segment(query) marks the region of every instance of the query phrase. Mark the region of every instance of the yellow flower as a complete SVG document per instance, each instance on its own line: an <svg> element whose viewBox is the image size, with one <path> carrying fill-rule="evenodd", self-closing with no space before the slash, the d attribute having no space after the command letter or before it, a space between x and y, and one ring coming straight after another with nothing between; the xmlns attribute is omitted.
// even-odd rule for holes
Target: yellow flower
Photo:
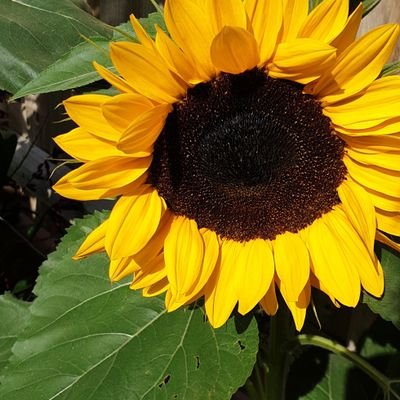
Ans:
<svg viewBox="0 0 400 400"><path fill-rule="evenodd" d="M357 306L362 288L374 296L381 297L384 287L383 271L373 249L375 238L389 242L381 231L400 236L400 76L378 78L398 39L399 27L396 23L378 27L359 39L355 39L362 13L361 5L348 17L348 0L325 0L309 14L307 0L166 0L165 19L169 35L157 28L156 40L151 39L132 15L131 21L140 43L120 42L110 44L111 59L120 77L95 63L98 73L122 93L115 96L95 95L73 96L65 102L66 112L79 127L55 139L61 148L84 164L62 178L53 188L61 195L78 200L91 200L119 196L109 218L89 235L74 257L79 258L105 250L110 259L109 278L114 281L133 275L131 289L142 289L144 297L165 293L166 308L172 311L203 296L208 319L215 328L223 325L237 305L240 314L247 314L259 303L270 316L277 312L276 286L280 291L300 331L303 324L312 286L322 290L338 305Z"/></svg>

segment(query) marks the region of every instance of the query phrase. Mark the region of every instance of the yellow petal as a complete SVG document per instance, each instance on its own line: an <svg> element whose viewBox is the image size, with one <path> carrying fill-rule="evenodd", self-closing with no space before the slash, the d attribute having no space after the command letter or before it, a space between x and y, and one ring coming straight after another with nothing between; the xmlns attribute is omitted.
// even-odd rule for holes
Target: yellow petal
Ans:
<svg viewBox="0 0 400 400"><path fill-rule="evenodd" d="M220 250L220 245L217 237L215 233L205 228L201 228L200 230L204 243L204 254L203 263L200 274L197 281L187 295L179 295L171 288L170 293L171 298L168 304L168 311L173 311L185 304L189 304L195 301L204 294L204 288L213 272L218 261Z"/></svg>
<svg viewBox="0 0 400 400"><path fill-rule="evenodd" d="M346 155L343 160L350 175L353 179L367 188L395 197L400 197L400 191L399 172L381 168L376 166L369 166L361 164Z"/></svg>
<svg viewBox="0 0 400 400"><path fill-rule="evenodd" d="M310 277L310 282L311 286L316 288L324 293L328 296L335 307L339 308L342 306L337 301L335 298L324 285L322 282L317 279L313 273L314 272L311 272Z"/></svg>
<svg viewBox="0 0 400 400"><path fill-rule="evenodd" d="M243 315L251 311L257 305L267 292L271 284L274 274L274 261L272 253L272 247L270 242L262 239L256 239L244 243L239 255L236 268L241 272L242 276L238 295L239 301L238 311Z"/></svg>
<svg viewBox="0 0 400 400"><path fill-rule="evenodd" d="M153 41L142 26L141 25L137 19L132 13L130 16L130 21L137 37L142 45L150 49L155 49L155 45Z"/></svg>
<svg viewBox="0 0 400 400"><path fill-rule="evenodd" d="M299 235L288 232L277 236L273 244L276 272L281 282L280 289L286 300L289 301L296 302L299 298L300 294L303 290L309 278L310 270L310 259L308 249Z"/></svg>
<svg viewBox="0 0 400 400"><path fill-rule="evenodd" d="M164 7L164 15L167 28L173 39L189 58L192 64L197 66L198 71L203 80L207 80L215 74L215 70L211 61L210 54L210 49L212 41L216 34L216 16L210 13L211 7L202 8L200 4L194 0L166 0Z"/></svg>
<svg viewBox="0 0 400 400"><path fill-rule="evenodd" d="M184 298L190 294L192 289L196 284L200 276L203 263L204 253L204 242L195 221L181 216L175 216L172 223L164 244L164 254L167 274L171 289L173 295L178 298L180 297Z"/></svg>
<svg viewBox="0 0 400 400"><path fill-rule="evenodd" d="M242 244L231 240L223 240L221 244L221 252L220 261L216 268L205 289L205 309L211 325L215 328L222 326L227 320L232 312L238 300L238 293L240 288L242 276L237 270L237 261L243 246Z"/></svg>
<svg viewBox="0 0 400 400"><path fill-rule="evenodd" d="M54 140L60 148L61 148L72 157L83 162L91 161L105 157L122 156L125 154L117 149L115 143L100 139L100 138L88 132L82 128L76 128L68 133L57 136Z"/></svg>
<svg viewBox="0 0 400 400"><path fill-rule="evenodd" d="M110 55L113 63L121 74L138 92L152 100L163 103L174 103L185 93L186 87L180 82L173 75L165 63L157 53L137 43L123 42L113 42L110 47Z"/></svg>
<svg viewBox="0 0 400 400"><path fill-rule="evenodd" d="M146 264L154 258L163 250L164 244L165 239L169 233L171 225L173 219L173 215L167 208L162 216L157 230L145 246L145 247L132 257L135 261L140 267L144 268Z"/></svg>
<svg viewBox="0 0 400 400"><path fill-rule="evenodd" d="M377 231L376 234L376 240L397 251L398 252L400 252L400 244L387 237L385 234L379 231Z"/></svg>
<svg viewBox="0 0 400 400"><path fill-rule="evenodd" d="M343 51L353 43L355 39L362 19L363 9L362 2L358 6L350 16L347 21L346 25L342 31L331 44L338 49L338 54L342 53Z"/></svg>
<svg viewBox="0 0 400 400"><path fill-rule="evenodd" d="M130 257L124 257L120 259L110 260L109 273L109 277L112 282L118 281L130 275L133 275L135 272L140 271L140 266Z"/></svg>
<svg viewBox="0 0 400 400"><path fill-rule="evenodd" d="M253 68L258 64L259 60L258 47L255 39L253 35L242 28L233 27L229 26L225 26L215 38L211 46L211 58L214 65L218 70L234 74L237 74Z"/></svg>
<svg viewBox="0 0 400 400"><path fill-rule="evenodd" d="M336 215L331 220L330 227L332 231L336 236L338 240L342 239L344 248L348 247L348 253L352 252L348 257L353 266L357 269L361 282L361 283L365 290L377 297L382 295L384 287L383 273L380 265L374 254L368 253L365 244L359 237L351 225L346 214L337 210Z"/></svg>
<svg viewBox="0 0 400 400"><path fill-rule="evenodd" d="M308 16L299 32L298 37L310 38L322 41L323 42L329 43L339 35L344 28L347 21L349 6L348 1L338 0L325 0L312 10L312 11Z"/></svg>
<svg viewBox="0 0 400 400"><path fill-rule="evenodd" d="M75 123L89 132L105 140L114 141L118 140L120 133L113 128L106 120L103 115L102 106L106 101L110 99L110 96L95 94L85 94L87 95L72 96L63 102L65 108L68 114Z"/></svg>
<svg viewBox="0 0 400 400"><path fill-rule="evenodd" d="M399 25L395 24L387 24L374 29L356 41L340 54L334 67L325 73L317 83L305 89L308 93L312 94L320 99L327 105L344 99L359 92L368 86L377 78L386 62L390 56L397 42L399 33Z"/></svg>
<svg viewBox="0 0 400 400"><path fill-rule="evenodd" d="M377 207L383 210L395 212L400 212L400 198L396 197L389 196L383 193L378 192L366 187L362 186L364 189L368 194L371 200L375 207Z"/></svg>
<svg viewBox="0 0 400 400"><path fill-rule="evenodd" d="M218 239L216 233L206 228L201 228L200 233L204 242L204 254L203 263L200 274L196 283L194 287L190 290L191 294L191 299L197 296L207 283L214 270L220 254L220 247Z"/></svg>
<svg viewBox="0 0 400 400"><path fill-rule="evenodd" d="M57 187L60 182L67 181L77 187L82 189L103 188L113 188L122 187L138 179L147 169L152 159L138 159L126 157L113 157L105 158L89 162L72 171L63 177L55 186Z"/></svg>
<svg viewBox="0 0 400 400"><path fill-rule="evenodd" d="M397 134L400 130L400 117L396 117L387 120L377 125L370 128L362 129L349 129L349 128L336 125L334 127L336 131L351 137L380 136Z"/></svg>
<svg viewBox="0 0 400 400"><path fill-rule="evenodd" d="M310 301L311 295L311 286L308 281L305 286L301 292L297 301L288 301L285 297L285 301L292 315L295 325L297 331L301 330L304 324L305 319L308 305Z"/></svg>
<svg viewBox="0 0 400 400"><path fill-rule="evenodd" d="M108 82L114 87L120 91L124 93L129 93L136 92L131 85L122 78L112 73L111 71L94 61L93 65L100 76Z"/></svg>
<svg viewBox="0 0 400 400"><path fill-rule="evenodd" d="M263 309L267 314L271 316L275 315L279 307L276 295L275 287L275 283L273 279L271 283L271 284L265 296L261 299L260 304Z"/></svg>
<svg viewBox="0 0 400 400"><path fill-rule="evenodd" d="M358 152L348 148L347 155L358 162L366 165L375 166L385 169L388 169L393 171L400 172L400 152L394 152L376 153L370 154ZM400 174L397 175L400 177Z"/></svg>
<svg viewBox="0 0 400 400"><path fill-rule="evenodd" d="M271 57L275 49L282 26L283 20L283 10L281 1L271 1L245 0L244 4L246 12L252 26L254 36L259 46L260 59L261 63L267 62Z"/></svg>
<svg viewBox="0 0 400 400"><path fill-rule="evenodd" d="M367 280L369 277L369 275L372 275L370 279L373 279L372 285L368 286L368 283L363 276L360 271L361 282L364 289L371 294L376 297L382 297L384 292L384 287L385 283L384 278L384 272L380 262L376 256L375 261L375 269L373 273L366 276Z"/></svg>
<svg viewBox="0 0 400 400"><path fill-rule="evenodd" d="M121 194L121 189L98 188L94 189L86 190L77 188L67 182L57 182L57 184L53 186L53 190L54 190L59 194L64 197L71 199L82 201L103 199L107 198L111 198L117 196Z"/></svg>
<svg viewBox="0 0 400 400"><path fill-rule="evenodd" d="M198 72L196 67L190 60L183 52L172 40L163 30L156 26L157 33L156 38L156 43L157 49L160 54L168 65L168 67L178 75L185 81L194 84L201 82L202 80Z"/></svg>
<svg viewBox="0 0 400 400"><path fill-rule="evenodd" d="M397 151L400 147L400 134L389 134L391 135L367 136L359 136L357 137L345 135L339 135L347 144L350 147L359 152L363 152L368 154L373 153L377 153L389 151Z"/></svg>
<svg viewBox="0 0 400 400"><path fill-rule="evenodd" d="M383 210L377 208L376 210L378 229L379 229L391 235L400 236L400 212L391 212Z"/></svg>
<svg viewBox="0 0 400 400"><path fill-rule="evenodd" d="M376 223L375 208L370 197L363 188L349 179L341 184L338 189L338 194L342 203L342 207L348 218L363 240L370 254L371 258L374 258L374 246L376 230Z"/></svg>
<svg viewBox="0 0 400 400"><path fill-rule="evenodd" d="M172 110L172 106L168 104L162 104L143 112L140 116L139 115L121 136L121 138L117 146L117 148L126 153L138 157L145 157L153 153L152 147L164 126L168 113Z"/></svg>
<svg viewBox="0 0 400 400"><path fill-rule="evenodd" d="M347 151L347 155L358 162L366 165L377 166L383 168L389 169L395 171L400 171L400 151L394 152L374 153L370 154L358 152L353 150L350 147Z"/></svg>
<svg viewBox="0 0 400 400"><path fill-rule="evenodd" d="M316 79L328 68L334 63L336 55L336 49L329 45L313 39L301 38L284 43L278 45L274 56L270 64L268 64L268 72L271 77L279 79L289 79L304 84L308 83Z"/></svg>
<svg viewBox="0 0 400 400"><path fill-rule="evenodd" d="M353 307L358 303L360 292L360 281L354 261L358 261L355 252L356 249L346 242L350 235L342 237L333 230L337 223L335 219L338 213L335 210L314 221L308 230L308 245L312 261L313 272L319 281L328 289L330 293L344 305Z"/></svg>
<svg viewBox="0 0 400 400"><path fill-rule="evenodd" d="M164 209L164 203L156 191L148 185L142 185L135 194L122 196L114 206L109 218L110 224L106 235L105 248L111 259L116 259L134 255L140 251L149 241L157 229Z"/></svg>
<svg viewBox="0 0 400 400"><path fill-rule="evenodd" d="M124 188L129 185L134 184L146 171L150 165L151 161L151 157L138 159L127 157L110 157L89 162L70 172L60 179L53 187L56 192L65 197L80 200L96 200L102 198L112 197L124 192Z"/></svg>
<svg viewBox="0 0 400 400"><path fill-rule="evenodd" d="M166 277L158 282L148 287L143 289L142 293L143 297L153 297L165 292L169 287L169 283Z"/></svg>
<svg viewBox="0 0 400 400"><path fill-rule="evenodd" d="M287 41L293 39L297 36L300 29L308 15L308 0L283 0L283 7L284 11L283 20L284 24L283 28L282 41Z"/></svg>
<svg viewBox="0 0 400 400"><path fill-rule="evenodd" d="M164 254L160 254L148 263L144 269L136 273L134 278L130 286L130 288L134 290L141 289L146 287L151 286L160 281L167 276L166 271L164 259Z"/></svg>
<svg viewBox="0 0 400 400"><path fill-rule="evenodd" d="M149 110L154 107L153 103L143 96L135 93L131 93L127 94L123 94L112 97L102 105L103 114L110 125L121 133L138 117L144 112Z"/></svg>
<svg viewBox="0 0 400 400"><path fill-rule="evenodd" d="M108 224L108 220L106 220L93 230L85 239L73 257L76 260L84 258L92 254L104 251L105 245L105 236L107 229Z"/></svg>
<svg viewBox="0 0 400 400"><path fill-rule="evenodd" d="M400 76L389 76L374 81L365 91L360 94L340 103L324 107L324 114L328 116L334 124L351 129L366 129L380 124L392 118L400 116Z"/></svg>
<svg viewBox="0 0 400 400"><path fill-rule="evenodd" d="M214 14L216 18L217 26L218 32L226 26L238 27L246 29L247 25L247 17L244 8L242 0L220 0L216 1L211 2L214 8Z"/></svg>

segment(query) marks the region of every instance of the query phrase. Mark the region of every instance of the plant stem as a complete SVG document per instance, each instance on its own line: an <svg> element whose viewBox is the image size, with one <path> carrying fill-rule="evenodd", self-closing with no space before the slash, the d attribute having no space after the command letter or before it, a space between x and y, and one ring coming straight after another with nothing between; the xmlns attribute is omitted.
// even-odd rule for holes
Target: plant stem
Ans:
<svg viewBox="0 0 400 400"><path fill-rule="evenodd" d="M267 352L267 366L268 368L266 376L266 399L271 400L283 400L287 397L285 395L287 376L289 368L289 364L288 360L289 356L288 345L290 340L294 335L294 331L290 313L286 306L281 304L281 306L276 316L272 317L271 320L269 338Z"/></svg>
<svg viewBox="0 0 400 400"><path fill-rule="evenodd" d="M158 13L163 14L163 11L159 3L155 0L150 0L150 1Z"/></svg>
<svg viewBox="0 0 400 400"><path fill-rule="evenodd" d="M265 331L260 333L261 344L254 373L254 384L250 395L252 399L259 400L284 400L287 376L289 367L289 346L293 339L294 333L293 325L289 311L284 304L280 308L276 315L270 319L269 330L269 334Z"/></svg>
<svg viewBox="0 0 400 400"><path fill-rule="evenodd" d="M301 345L310 345L326 349L347 359L363 371L380 386L385 393L390 393L395 396L394 398L400 399L399 395L392 390L391 385L392 382L383 374L357 354L350 351L347 348L332 340L327 338L315 335L307 335L303 334L296 337L294 341Z"/></svg>

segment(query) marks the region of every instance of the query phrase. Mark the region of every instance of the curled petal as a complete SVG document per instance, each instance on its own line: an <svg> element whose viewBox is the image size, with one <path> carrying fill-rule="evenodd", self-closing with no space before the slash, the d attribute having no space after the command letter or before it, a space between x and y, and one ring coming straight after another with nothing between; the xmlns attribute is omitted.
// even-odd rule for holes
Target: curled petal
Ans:
<svg viewBox="0 0 400 400"><path fill-rule="evenodd" d="M306 92L312 94L322 100L326 105L342 100L359 92L364 89L374 81L381 72L382 68L389 58L397 42L400 29L398 24L387 24L374 29L356 41L340 54L334 67L323 75L316 84L305 88Z"/></svg>
<svg viewBox="0 0 400 400"><path fill-rule="evenodd" d="M106 235L105 248L111 259L117 259L134 255L144 248L156 231L160 221L164 208L164 203L155 190L147 185L142 185L134 194L122 196L114 206L109 218L110 224Z"/></svg>
<svg viewBox="0 0 400 400"><path fill-rule="evenodd" d="M105 102L111 99L110 96L95 94L85 94L87 95L72 96L63 102L65 108L68 114L74 122L82 128L96 136L109 141L114 142L119 138L120 133L111 126L106 120L103 115L102 106Z"/></svg>
<svg viewBox="0 0 400 400"><path fill-rule="evenodd" d="M337 0L325 0L312 10L306 19L298 35L298 37L312 38L324 42L329 43L339 35L344 28L347 21L349 5L349 1Z"/></svg>
<svg viewBox="0 0 400 400"><path fill-rule="evenodd" d="M225 26L215 38L211 46L211 58L213 63L218 70L234 74L238 74L245 71L253 68L258 64L259 60L258 47L254 36L245 30L241 28Z"/></svg>
<svg viewBox="0 0 400 400"><path fill-rule="evenodd" d="M105 237L107 230L108 220L106 220L96 228L87 236L85 240L81 245L73 257L76 260L84 258L89 255L104 251L105 247Z"/></svg>
<svg viewBox="0 0 400 400"><path fill-rule="evenodd" d="M186 88L182 81L178 81L168 68L165 62L152 50L140 44L127 42L113 42L110 47L110 53L113 63L121 74L138 92L152 100L162 103L173 103L185 94Z"/></svg>
<svg viewBox="0 0 400 400"><path fill-rule="evenodd" d="M279 44L272 60L267 66L269 75L274 78L281 79L289 79L304 84L308 83L318 78L326 69L331 67L335 61L336 53L336 49L329 45L312 39L304 38L293 40L289 42Z"/></svg>

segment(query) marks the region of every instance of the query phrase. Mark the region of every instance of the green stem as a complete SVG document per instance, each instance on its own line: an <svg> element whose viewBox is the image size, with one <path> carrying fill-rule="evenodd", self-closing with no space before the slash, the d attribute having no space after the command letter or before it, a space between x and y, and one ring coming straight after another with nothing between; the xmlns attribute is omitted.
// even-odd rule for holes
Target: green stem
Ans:
<svg viewBox="0 0 400 400"><path fill-rule="evenodd" d="M310 345L326 349L347 359L363 371L375 381L382 389L386 393L390 392L396 399L400 399L397 393L393 392L391 388L391 381L384 375L361 357L355 353L351 352L345 347L328 338L315 335L308 335L302 334L293 339L293 343L297 342L297 344L304 345Z"/></svg>
<svg viewBox="0 0 400 400"><path fill-rule="evenodd" d="M263 337L263 332L261 332L261 345L254 373L254 384L249 398L260 400L262 399L275 400L285 400L285 395L286 383L289 366L289 345L293 339L294 335L294 331L290 313L283 304L276 315L270 319L268 339ZM266 343L263 347L263 339Z"/></svg>
<svg viewBox="0 0 400 400"><path fill-rule="evenodd" d="M162 16L163 12L163 11L161 7L156 0L150 0L150 1L155 8L157 12L161 14Z"/></svg>

